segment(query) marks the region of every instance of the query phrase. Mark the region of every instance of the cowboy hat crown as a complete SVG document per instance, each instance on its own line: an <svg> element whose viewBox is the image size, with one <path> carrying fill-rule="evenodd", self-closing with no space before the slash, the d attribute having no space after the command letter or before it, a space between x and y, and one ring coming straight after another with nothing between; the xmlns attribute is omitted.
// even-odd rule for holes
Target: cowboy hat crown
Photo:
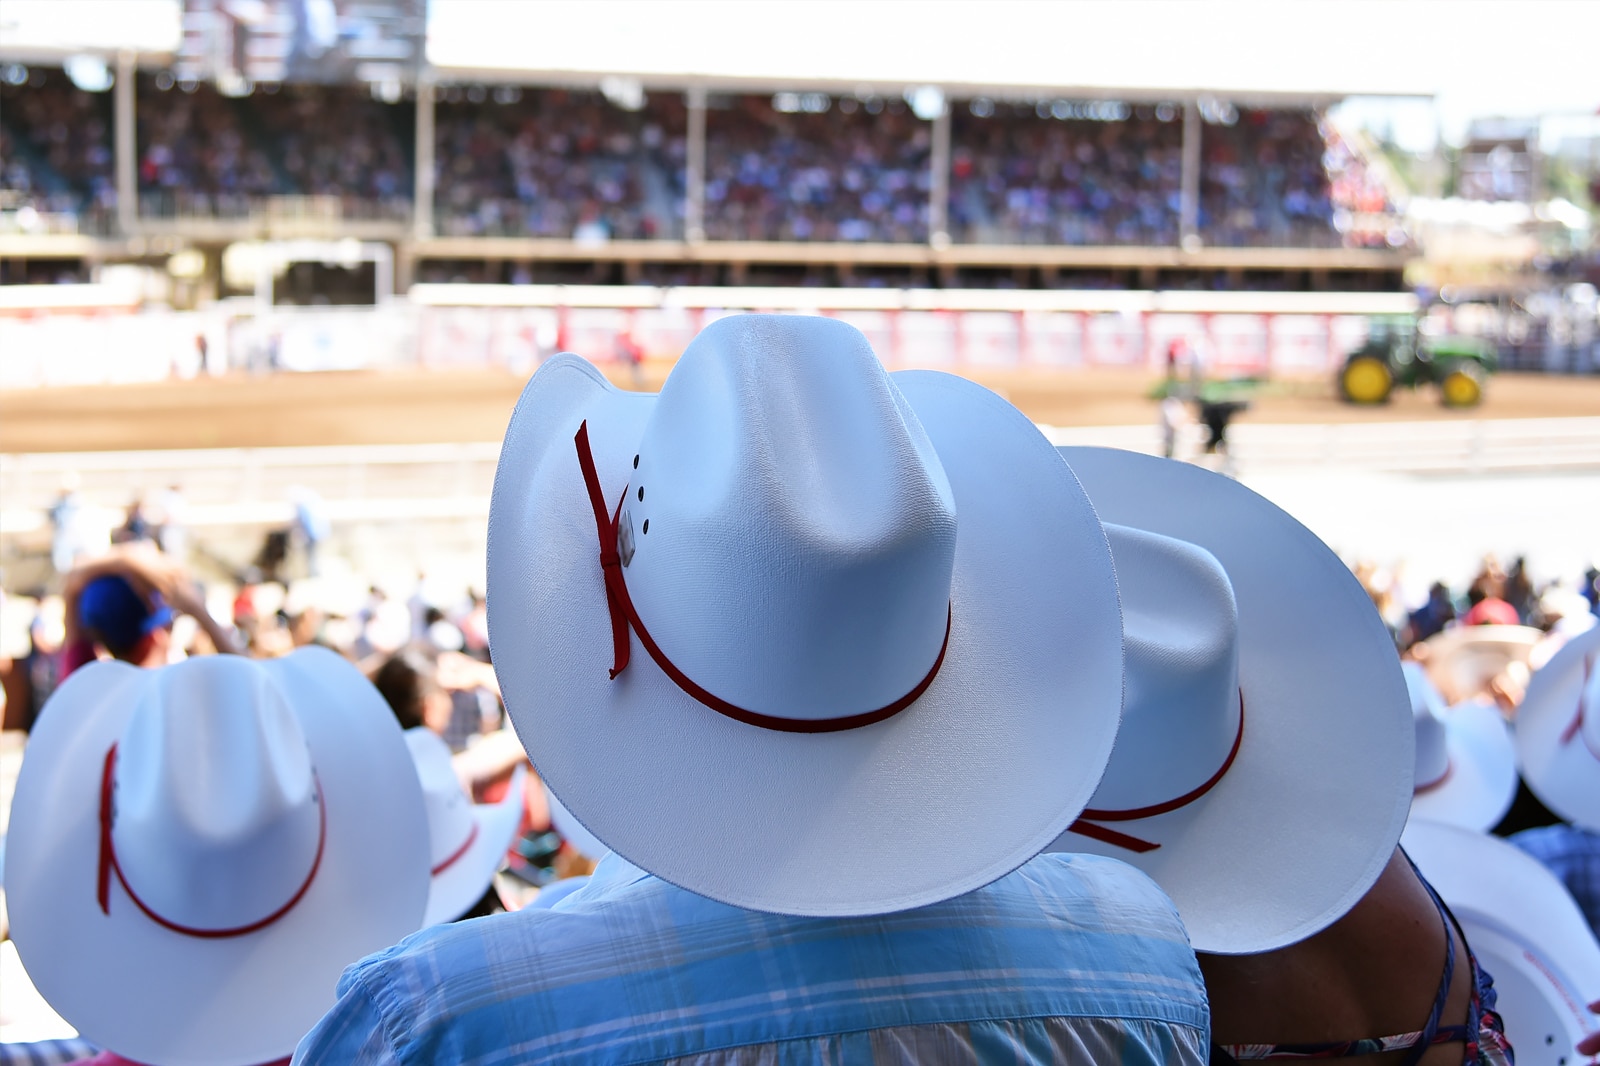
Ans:
<svg viewBox="0 0 1600 1066"><path fill-rule="evenodd" d="M122 880L142 906L176 924L205 931L248 926L276 912L301 890L318 861L323 836L319 792L306 740L298 721L270 677L239 656L210 656L162 671L142 694L110 760L110 847Z"/></svg>
<svg viewBox="0 0 1600 1066"><path fill-rule="evenodd" d="M893 704L926 677L941 655L949 620L957 516L949 482L925 431L858 330L826 318L803 320L804 328L765 316L733 316L712 324L693 341L665 386L643 434L616 521L622 577L637 618L673 667L721 700L772 719L837 720ZM783 350L803 347L804 359Z"/></svg>
<svg viewBox="0 0 1600 1066"><path fill-rule="evenodd" d="M1125 661L1125 691L1122 728L1104 777L1090 804L1092 810L1145 808L1184 796L1203 786L1229 758L1242 724L1238 676L1237 609L1229 577L1211 553L1195 544L1130 527L1105 523L1122 596Z"/></svg>

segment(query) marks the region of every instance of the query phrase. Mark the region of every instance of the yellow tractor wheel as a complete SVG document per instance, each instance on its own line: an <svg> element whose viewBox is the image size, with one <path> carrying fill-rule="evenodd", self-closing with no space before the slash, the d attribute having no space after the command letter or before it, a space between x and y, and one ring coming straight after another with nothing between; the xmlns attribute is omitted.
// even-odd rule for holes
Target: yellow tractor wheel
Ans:
<svg viewBox="0 0 1600 1066"><path fill-rule="evenodd" d="M1468 365L1462 365L1454 368L1441 379L1440 384L1441 399L1445 406L1456 408L1474 407L1481 402L1483 393L1481 375Z"/></svg>
<svg viewBox="0 0 1600 1066"><path fill-rule="evenodd" d="M1394 384L1393 374L1390 368L1384 361L1374 357L1362 356L1350 360L1343 369L1340 379L1341 390L1346 399L1356 404L1379 404L1387 400Z"/></svg>

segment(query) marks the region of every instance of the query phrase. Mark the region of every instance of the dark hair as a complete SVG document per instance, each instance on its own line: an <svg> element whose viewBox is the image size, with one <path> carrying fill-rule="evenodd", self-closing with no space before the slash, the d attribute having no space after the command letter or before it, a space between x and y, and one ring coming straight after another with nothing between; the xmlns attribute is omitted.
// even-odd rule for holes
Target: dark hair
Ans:
<svg viewBox="0 0 1600 1066"><path fill-rule="evenodd" d="M373 684L389 705L403 729L424 726L424 704L427 697L439 688L436 678L438 654L426 645L413 644L396 651L383 662L373 676Z"/></svg>

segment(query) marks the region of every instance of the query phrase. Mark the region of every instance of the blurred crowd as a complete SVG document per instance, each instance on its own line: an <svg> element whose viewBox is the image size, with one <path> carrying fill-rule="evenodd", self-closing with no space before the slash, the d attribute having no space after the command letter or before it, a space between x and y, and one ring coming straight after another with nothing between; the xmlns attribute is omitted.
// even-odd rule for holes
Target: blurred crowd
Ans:
<svg viewBox="0 0 1600 1066"><path fill-rule="evenodd" d="M110 100L106 97L76 90L61 71L31 67L22 86L0 79L0 191L12 191L21 202L43 211L73 213L95 207L109 208L115 203L115 175L112 149Z"/></svg>
<svg viewBox="0 0 1600 1066"><path fill-rule="evenodd" d="M1593 565L1579 575L1539 575L1521 555L1506 565L1495 554L1487 554L1472 579L1456 589L1441 581L1415 583L1404 566L1387 568L1362 560L1352 568L1379 611L1404 656L1425 662L1441 648L1453 655L1461 643L1492 639L1498 650L1453 676L1447 672L1435 677L1449 703L1478 699L1497 704L1507 714L1515 712L1529 680L1569 639L1594 627L1600 617L1600 571ZM1481 668L1492 660L1494 669Z"/></svg>
<svg viewBox="0 0 1600 1066"><path fill-rule="evenodd" d="M1328 170L1324 169L1325 138L1311 112L1246 110L1233 125L1217 123L1203 128L1199 231L1207 243L1226 246L1327 244L1335 242Z"/></svg>
<svg viewBox="0 0 1600 1066"><path fill-rule="evenodd" d="M840 98L826 113L777 111L767 98L737 97L707 115L706 237L729 240L922 242L928 237L930 125L916 118L903 100Z"/></svg>
<svg viewBox="0 0 1600 1066"><path fill-rule="evenodd" d="M652 94L637 113L616 108L598 93L560 90L531 92L499 87L491 99L483 88L465 91L454 87L443 91L437 106L436 214L441 231L452 236L531 236L588 240L668 238L681 232L686 119L680 96Z"/></svg>
<svg viewBox="0 0 1600 1066"><path fill-rule="evenodd" d="M1171 244L1177 240L1181 170L1181 122L1158 120L1145 107L1124 122L1042 118L1033 105L995 104L983 118L962 107L953 115L950 208L952 235L956 240L990 243L1066 244Z"/></svg>
<svg viewBox="0 0 1600 1066"><path fill-rule="evenodd" d="M436 90L435 219L440 232L453 236L531 236L593 241L682 237L686 199L687 111L680 93L658 92L619 102L595 91L449 85ZM137 178L146 209L162 213L239 215L261 196L339 196L348 215L403 216L413 196L414 103L383 103L361 89L339 86L273 86L236 99L164 72L138 79ZM1017 103L979 99L952 103L948 226L959 242L1088 245L1171 245L1178 239L1183 113L1176 105ZM784 93L710 97L707 113L704 236L714 240L920 242L928 240L932 124L894 97ZM1312 111L1227 109L1203 124L1198 229L1213 245L1380 246L1402 239L1388 192L1359 150ZM3 187L57 209L114 202L109 97L76 90L60 72L32 70L23 86L4 85L0 133L5 139Z"/></svg>

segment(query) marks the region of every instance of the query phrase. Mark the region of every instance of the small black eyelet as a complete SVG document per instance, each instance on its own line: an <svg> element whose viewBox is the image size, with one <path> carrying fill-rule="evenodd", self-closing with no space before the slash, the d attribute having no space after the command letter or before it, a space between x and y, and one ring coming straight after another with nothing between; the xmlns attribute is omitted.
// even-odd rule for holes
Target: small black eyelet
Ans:
<svg viewBox="0 0 1600 1066"><path fill-rule="evenodd" d="M638 500L642 502L644 495L644 489L641 485L638 490Z"/></svg>
<svg viewBox="0 0 1600 1066"><path fill-rule="evenodd" d="M645 519L642 525L642 533L648 534L649 523L649 519Z"/></svg>
<svg viewBox="0 0 1600 1066"><path fill-rule="evenodd" d="M636 454L633 459L633 468L637 469L639 464L640 456Z"/></svg>

